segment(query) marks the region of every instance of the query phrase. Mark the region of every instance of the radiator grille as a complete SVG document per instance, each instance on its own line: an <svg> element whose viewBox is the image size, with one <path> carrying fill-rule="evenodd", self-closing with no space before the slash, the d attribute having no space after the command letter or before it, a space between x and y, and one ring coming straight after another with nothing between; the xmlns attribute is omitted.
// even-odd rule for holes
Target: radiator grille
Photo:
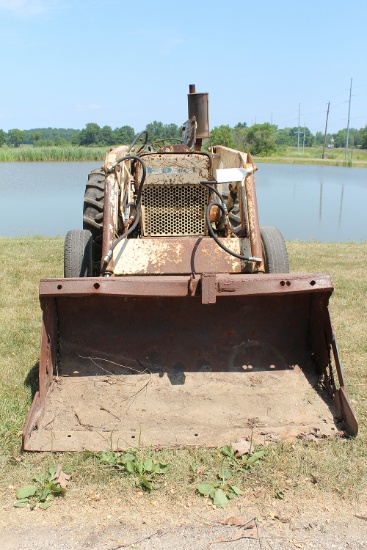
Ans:
<svg viewBox="0 0 367 550"><path fill-rule="evenodd" d="M183 184L179 185L144 185L142 195L142 231L145 236L190 236L205 235L206 231L205 214L208 201L208 191L204 186L196 184Z"/></svg>

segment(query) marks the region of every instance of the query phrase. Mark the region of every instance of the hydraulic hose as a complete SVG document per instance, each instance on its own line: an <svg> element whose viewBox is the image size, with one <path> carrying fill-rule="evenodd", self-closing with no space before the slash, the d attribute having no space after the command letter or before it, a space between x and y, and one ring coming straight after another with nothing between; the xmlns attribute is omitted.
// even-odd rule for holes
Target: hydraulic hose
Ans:
<svg viewBox="0 0 367 550"><path fill-rule="evenodd" d="M228 211L226 205L222 196L218 190L210 184L211 182L200 181L200 183L204 185L208 188L212 190L219 198L221 202L213 202L208 204L206 212L206 221L208 228L209 234L222 249L229 254L241 260L246 261L261 263L263 258L258 258L250 256L246 256L238 254L227 247L221 242L215 233L211 225L210 218L210 211L213 206L218 206L224 216L228 216Z"/></svg>
<svg viewBox="0 0 367 550"><path fill-rule="evenodd" d="M112 257L113 251L119 242L130 235L136 228L139 222L140 218L140 211L139 207L140 203L143 185L146 177L146 166L142 159L135 155L128 155L121 158L116 161L109 167L108 172L110 173L114 170L117 165L123 161L129 160L133 160L137 161L141 164L142 168L142 176L140 181L137 195L135 203L129 203L129 205L134 207L136 212L136 216L134 221L127 231L126 231L119 237L114 241L109 250L107 254L103 260L103 267L102 269L106 267Z"/></svg>

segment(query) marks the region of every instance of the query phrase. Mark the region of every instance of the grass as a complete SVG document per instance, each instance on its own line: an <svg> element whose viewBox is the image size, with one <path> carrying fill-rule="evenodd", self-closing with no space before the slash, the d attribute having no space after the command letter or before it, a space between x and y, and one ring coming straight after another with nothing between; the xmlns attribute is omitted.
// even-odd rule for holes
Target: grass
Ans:
<svg viewBox="0 0 367 550"><path fill-rule="evenodd" d="M74 146L62 147L61 146L47 147L22 146L17 148L0 147L0 162L37 162L44 161L48 162L59 161L103 161L106 153L111 147L78 147Z"/></svg>
<svg viewBox="0 0 367 550"><path fill-rule="evenodd" d="M358 167L367 167L367 149L349 149L347 161L345 158L345 149L325 149L325 156L322 160L322 147L306 147L302 153L302 146L298 152L296 147L283 147L269 157L254 157L255 162L283 163L286 164L313 164L335 166Z"/></svg>
<svg viewBox="0 0 367 550"><path fill-rule="evenodd" d="M283 147L271 156L267 157L254 157L255 162L260 162L295 164L314 164L338 166L361 167L367 167L367 149L349 149L348 158L346 162L345 158L345 149L325 149L325 159L322 159L322 147L305 148L303 153L301 147L297 153L296 147ZM24 145L18 148L6 147L0 147L0 162L13 162L54 161L103 161L106 153L112 147L85 147L79 146L55 147L36 147L28 145Z"/></svg>
<svg viewBox="0 0 367 550"><path fill-rule="evenodd" d="M359 420L360 434L356 439L341 439L272 444L268 448L264 459L249 471L232 467L232 483L243 490L244 494L236 498L236 502L249 502L257 496L257 503L266 506L280 496L286 500L319 499L341 497L349 503L365 502L367 483L367 409L366 404L367 364L367 301L366 257L367 243L308 243L295 241L288 243L292 271L328 272L332 274L335 286L330 308L349 394ZM91 502L95 495L103 494L105 498L123 494L126 505L133 505L138 490L131 476L123 475L107 465L103 465L96 455L89 453L22 453L20 447L22 430L31 402L31 387L35 380L38 361L41 317L38 301L38 284L41 277L62 277L63 241L62 237L52 238L35 237L31 238L0 239L0 255L3 272L1 279L0 307L0 480L3 502L13 502L15 491L7 487L18 488L30 482L34 474L45 472L52 463L61 462L66 473L73 473L72 485L67 497L69 503ZM193 449L185 450L138 451L142 460L150 456L170 467L162 478L161 488L153 496L160 502L203 502L195 490L196 484L205 481L213 484L220 469L231 466L227 458L217 449ZM143 499L152 498L144 493Z"/></svg>

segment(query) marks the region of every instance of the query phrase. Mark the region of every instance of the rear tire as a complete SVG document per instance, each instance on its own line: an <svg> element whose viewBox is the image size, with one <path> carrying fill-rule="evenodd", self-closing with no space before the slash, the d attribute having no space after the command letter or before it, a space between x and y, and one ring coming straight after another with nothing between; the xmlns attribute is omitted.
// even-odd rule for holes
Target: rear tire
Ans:
<svg viewBox="0 0 367 550"><path fill-rule="evenodd" d="M92 260L92 235L90 231L84 230L71 230L66 235L64 247L64 277L69 278L88 277L93 275Z"/></svg>
<svg viewBox="0 0 367 550"><path fill-rule="evenodd" d="M266 273L289 273L289 263L287 250L284 238L281 232L276 227L263 227L259 230L261 231L262 246Z"/></svg>
<svg viewBox="0 0 367 550"><path fill-rule="evenodd" d="M103 218L105 181L106 176L104 171L100 168L94 170L89 174L84 197L83 222L83 228L91 232L93 240L93 257L94 261L93 272L94 275L99 275L102 252Z"/></svg>

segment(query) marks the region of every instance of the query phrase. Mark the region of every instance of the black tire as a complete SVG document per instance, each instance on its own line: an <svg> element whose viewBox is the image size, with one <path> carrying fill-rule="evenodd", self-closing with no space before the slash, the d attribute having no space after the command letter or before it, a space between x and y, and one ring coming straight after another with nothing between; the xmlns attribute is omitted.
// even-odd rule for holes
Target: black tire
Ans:
<svg viewBox="0 0 367 550"><path fill-rule="evenodd" d="M99 275L101 257L102 253L103 218L105 181L106 176L104 171L101 168L93 170L89 175L84 196L83 221L83 228L91 232L93 240L93 257L94 261L93 270L93 275Z"/></svg>
<svg viewBox="0 0 367 550"><path fill-rule="evenodd" d="M92 255L92 235L90 231L84 230L70 230L66 236L64 246L64 278L75 278L92 276L93 272Z"/></svg>
<svg viewBox="0 0 367 550"><path fill-rule="evenodd" d="M286 245L282 234L276 227L263 227L259 230L261 231L262 246L266 273L289 273L289 263Z"/></svg>

